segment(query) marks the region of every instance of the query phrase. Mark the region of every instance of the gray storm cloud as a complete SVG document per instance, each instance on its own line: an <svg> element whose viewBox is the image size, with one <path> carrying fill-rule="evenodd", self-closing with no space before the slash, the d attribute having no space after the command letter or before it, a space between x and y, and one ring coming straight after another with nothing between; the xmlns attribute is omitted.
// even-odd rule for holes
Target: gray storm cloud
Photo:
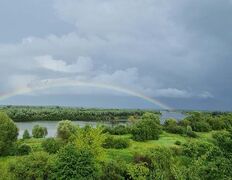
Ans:
<svg viewBox="0 0 232 180"><path fill-rule="evenodd" d="M25 19L23 13L17 15L11 12L16 21L21 23L19 26L23 33L15 32L11 34L6 33L7 23L4 24L4 28L0 31L2 35L8 34L10 41L0 39L0 63L1 73L0 82L2 91L19 87L30 81L62 78L115 84L119 86L128 87L153 97L164 98L168 102L181 100L184 105L183 99L188 99L188 104L193 104L193 108L201 106L195 100L209 102L204 108L208 109L217 104L231 108L232 104L227 100L231 98L232 82L231 78L232 56L231 50L232 36L230 32L232 28L232 4L230 0L207 0L203 1L197 0L184 1L180 0L166 0L162 1L154 0L67 0L43 1L47 6L37 6L48 17L39 22L35 30L28 22L35 23L39 15L39 11L33 11L38 3L36 0L28 4L24 3L26 9L30 9L31 16ZM4 7L12 9L9 5L3 3L0 9ZM46 25L52 22L56 22L54 26ZM15 7L20 2L13 2ZM93 91L82 91L93 93ZM12 28L13 24L7 28ZM28 28L24 30L20 27Z"/></svg>

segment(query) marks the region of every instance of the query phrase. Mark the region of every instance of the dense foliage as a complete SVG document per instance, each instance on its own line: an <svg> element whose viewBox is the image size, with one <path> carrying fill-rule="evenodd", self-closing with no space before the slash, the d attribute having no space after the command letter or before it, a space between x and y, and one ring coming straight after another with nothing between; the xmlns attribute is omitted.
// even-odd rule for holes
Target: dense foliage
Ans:
<svg viewBox="0 0 232 180"><path fill-rule="evenodd" d="M18 129L16 125L14 123L5 113L1 112L0 113L0 156L7 155L8 155L12 152L10 152L13 147L15 142L16 142L18 134Z"/></svg>
<svg viewBox="0 0 232 180"><path fill-rule="evenodd" d="M74 145L70 144L69 144L62 149L61 149L57 155L57 159L56 160L53 174L53 178L56 179L66 180L67 179L97 179L98 176L99 178L99 170L95 159L93 154L88 149L84 149L78 150Z"/></svg>
<svg viewBox="0 0 232 180"><path fill-rule="evenodd" d="M30 139L31 137L29 131L26 129L23 134L23 139Z"/></svg>
<svg viewBox="0 0 232 180"><path fill-rule="evenodd" d="M46 140L41 143L43 144L41 144L43 149L50 154L54 154L58 152L60 150L64 143L59 139L51 138L47 138Z"/></svg>
<svg viewBox="0 0 232 180"><path fill-rule="evenodd" d="M64 121L60 121L58 124L57 133L57 137L62 139L62 140L66 141L73 135L74 135L77 129L76 127L71 121L67 120L62 120Z"/></svg>
<svg viewBox="0 0 232 180"><path fill-rule="evenodd" d="M32 130L32 134L34 138L42 138L47 137L45 136L49 133L48 132L46 127L43 127L39 125L35 125Z"/></svg>
<svg viewBox="0 0 232 180"><path fill-rule="evenodd" d="M18 122L35 121L60 121L66 119L73 121L79 120L80 121L108 121L114 123L115 120L125 120L129 118L131 116L139 117L144 114L145 111L141 110L136 110L114 109L90 109L80 108L62 107L56 106L58 107L40 107L20 106L5 106L0 108L7 113L9 117L13 119L15 122L20 121Z"/></svg>
<svg viewBox="0 0 232 180"><path fill-rule="evenodd" d="M121 138L115 138L111 136L110 136L106 138L104 144L103 142L103 147L106 148L110 148L121 149L128 148L130 144L129 139Z"/></svg>
<svg viewBox="0 0 232 180"><path fill-rule="evenodd" d="M162 125L159 118L156 114L148 112L133 120L126 126L119 125L112 127L93 127L89 126L81 127L76 126L69 121L61 121L57 127L58 133L57 137L40 139L26 138L16 141L17 135L17 127L14 133L15 137L11 143L11 148L5 150L6 154L13 155L6 157L0 157L0 179L8 180L37 179L45 180L49 179L53 180L58 179L62 180L71 179L130 180L162 179L173 180L228 180L232 179L232 142L231 117L230 113L190 112L187 117L179 122L173 119L169 119ZM2 114L0 120L2 119L1 130L9 130L5 127L15 130L15 125L6 115ZM3 143L9 144L9 139L1 142ZM26 137L30 134L25 131ZM10 132L4 133L0 132L4 135ZM11 153L13 148L14 154Z"/></svg>
<svg viewBox="0 0 232 180"><path fill-rule="evenodd" d="M18 145L16 152L17 155L27 155L32 151L30 146L26 144L22 144Z"/></svg>
<svg viewBox="0 0 232 180"><path fill-rule="evenodd" d="M45 179L44 180L48 178L48 166L49 156L48 154L43 152L38 152L40 153L34 153L27 156L22 157L15 160L10 163L9 168L10 173L12 173L13 177L12 179L23 180L41 179Z"/></svg>
<svg viewBox="0 0 232 180"><path fill-rule="evenodd" d="M132 130L132 138L137 141L155 140L157 140L162 131L161 132L161 128L159 118L157 115L150 113L145 113L142 117L142 119L133 125Z"/></svg>
<svg viewBox="0 0 232 180"><path fill-rule="evenodd" d="M105 129L102 131L107 132L113 135L121 135L130 134L131 132L131 127L123 125L116 125L118 126L111 127L107 126L103 128Z"/></svg>

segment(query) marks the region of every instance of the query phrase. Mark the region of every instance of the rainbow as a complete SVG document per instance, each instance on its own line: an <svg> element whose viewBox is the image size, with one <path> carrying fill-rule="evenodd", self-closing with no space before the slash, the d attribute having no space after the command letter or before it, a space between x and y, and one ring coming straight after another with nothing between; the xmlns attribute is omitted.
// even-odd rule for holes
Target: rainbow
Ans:
<svg viewBox="0 0 232 180"><path fill-rule="evenodd" d="M157 106L158 106L163 109L169 110L173 109L172 108L156 99L150 97L138 92L122 87L114 85L102 83L92 82L86 82L77 80L57 79L49 79L47 80L38 81L35 83L29 84L28 86L19 88L15 90L8 93L0 93L0 101L7 99L14 96L26 94L36 91L52 88L63 87L75 87L79 86L90 87L106 89L115 91L123 93L140 98Z"/></svg>

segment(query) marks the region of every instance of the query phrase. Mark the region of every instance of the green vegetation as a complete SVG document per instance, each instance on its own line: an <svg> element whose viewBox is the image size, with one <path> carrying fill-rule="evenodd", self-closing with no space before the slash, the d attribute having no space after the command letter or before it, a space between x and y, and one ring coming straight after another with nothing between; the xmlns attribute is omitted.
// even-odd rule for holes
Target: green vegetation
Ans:
<svg viewBox="0 0 232 180"><path fill-rule="evenodd" d="M61 138L62 140L66 141L74 134L75 134L77 128L76 127L71 121L67 120L62 120L64 121L60 121L58 124L57 133L57 137Z"/></svg>
<svg viewBox="0 0 232 180"><path fill-rule="evenodd" d="M46 127L42 127L39 125L35 125L32 130L32 136L35 138L45 138L47 134L48 134L47 129Z"/></svg>
<svg viewBox="0 0 232 180"><path fill-rule="evenodd" d="M49 107L51 106L46 107L32 106L34 107L28 106L2 106L4 107L0 107L0 111L1 110L7 113L7 114L13 121L17 122L40 121L59 121L67 119L73 121L98 121L96 122L103 121L107 121L112 123L112 124L116 123L120 120L125 120L129 118L131 116L135 117L139 117L143 115L146 111L140 110L136 110L114 109L88 109L82 108L60 107L59 106L53 107ZM157 114L160 114L156 111L150 111Z"/></svg>
<svg viewBox="0 0 232 180"><path fill-rule="evenodd" d="M1 112L0 113L0 156L8 155L12 153L12 149L14 148L14 143L16 142L18 134L18 129L14 123L5 113Z"/></svg>
<svg viewBox="0 0 232 180"><path fill-rule="evenodd" d="M86 179L113 180L117 179L138 180L155 179L180 180L184 179L195 180L199 179L208 180L225 180L232 179L232 131L230 127L232 117L230 113L222 114L208 113L199 113L191 112L185 119L178 122L173 119L169 119L162 126L158 115L153 113L149 112L133 120L126 126L119 125L112 127L96 127L86 126L82 128L76 126L70 121L66 120L60 122L57 128L57 136L52 138L25 138L18 140L1 139L2 144L6 143L8 149L4 149L4 153L0 157L0 179L8 180L35 179L40 179L44 180L51 179ZM8 128L2 128L10 126L17 138L17 129L11 119L2 113L0 117L0 125L2 135L8 134Z"/></svg>
<svg viewBox="0 0 232 180"><path fill-rule="evenodd" d="M161 128L159 118L160 117L151 113L145 113L141 120L135 123L132 127L132 138L137 141L155 140L158 140L161 133Z"/></svg>
<svg viewBox="0 0 232 180"><path fill-rule="evenodd" d="M29 131L26 129L23 134L23 139L30 139L31 137Z"/></svg>

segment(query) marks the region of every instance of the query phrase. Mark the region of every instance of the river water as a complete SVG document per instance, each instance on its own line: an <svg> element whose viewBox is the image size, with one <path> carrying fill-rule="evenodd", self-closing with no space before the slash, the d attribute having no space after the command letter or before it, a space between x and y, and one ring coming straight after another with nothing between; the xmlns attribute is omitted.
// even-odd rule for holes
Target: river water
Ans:
<svg viewBox="0 0 232 180"><path fill-rule="evenodd" d="M30 133L31 135L32 128L36 125L40 125L47 128L48 132L47 138L48 137L53 137L56 135L56 131L57 127L59 121L36 121L32 122L17 122L16 124L19 129L19 138L21 138L23 134L24 130L26 130L27 129ZM161 123L164 123L166 119L171 118L176 118L174 119L180 120L184 118L185 116L185 115L179 112L174 112L162 111L161 119ZM96 122L90 121L92 122L84 121L73 121L73 123L80 126L80 127L84 127L86 125L90 125L94 127L95 127L99 124L100 125L110 125L110 123L108 122Z"/></svg>

